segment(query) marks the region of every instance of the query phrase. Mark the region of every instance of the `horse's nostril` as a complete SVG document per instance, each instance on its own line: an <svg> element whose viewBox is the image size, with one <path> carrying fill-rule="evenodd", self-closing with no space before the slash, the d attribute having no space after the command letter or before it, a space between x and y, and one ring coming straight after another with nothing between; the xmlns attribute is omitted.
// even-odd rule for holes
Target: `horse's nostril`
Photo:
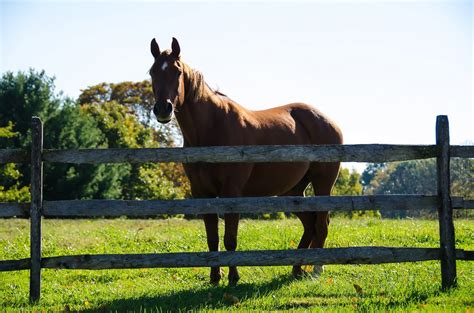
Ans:
<svg viewBox="0 0 474 313"><path fill-rule="evenodd" d="M153 108L153 113L156 115L154 116L158 116L159 112L158 107L156 104Z"/></svg>

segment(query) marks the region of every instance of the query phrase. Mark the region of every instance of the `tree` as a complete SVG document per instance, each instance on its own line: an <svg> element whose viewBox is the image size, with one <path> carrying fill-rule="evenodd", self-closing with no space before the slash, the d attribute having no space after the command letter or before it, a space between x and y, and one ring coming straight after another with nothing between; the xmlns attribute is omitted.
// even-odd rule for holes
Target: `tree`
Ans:
<svg viewBox="0 0 474 313"><path fill-rule="evenodd" d="M6 164L0 164L0 202L26 202L30 201L30 195L28 186L21 186L19 179L21 176L21 174L14 164L10 163ZM0 138L7 139L11 139L16 137L18 133L13 132L13 123L10 121L6 127L0 127Z"/></svg>
<svg viewBox="0 0 474 313"><path fill-rule="evenodd" d="M121 182L122 178L127 172L122 165L117 164L109 165L103 164L97 165L84 164L45 163L44 189L45 199L49 200L70 199L87 199L122 198L122 187ZM93 148L104 148L108 146L104 143L106 137L100 130L95 119L84 112L75 103L64 103L60 113L55 115L45 126L45 133L44 144L45 148L68 149Z"/></svg>
<svg viewBox="0 0 474 313"><path fill-rule="evenodd" d="M32 116L38 116L42 119L43 123L48 123L49 119L56 115L60 107L63 100L59 95L55 93L54 78L47 76L44 71L38 72L32 69L27 72L19 72L15 74L11 72L6 72L0 79L0 125L8 125L11 120L15 122L11 131L16 135L10 138L0 138L0 148L18 148L29 149L31 141L30 125ZM20 164L16 167L19 172L18 178L20 185L29 185L30 178L29 165L25 164Z"/></svg>
<svg viewBox="0 0 474 313"><path fill-rule="evenodd" d="M437 195L436 159L427 159L411 161L390 163L385 166L378 168L369 183L365 188L367 194L412 194ZM460 196L468 198L473 198L473 187L474 159L468 159L452 158L450 175L451 177L451 194L454 196ZM391 217L420 216L434 216L436 210L426 212L414 210L403 211L399 210L396 211L383 211L383 215Z"/></svg>
<svg viewBox="0 0 474 313"><path fill-rule="evenodd" d="M363 172L361 176L360 181L363 187L364 191L368 188L371 182L377 173L386 168L387 164L385 163L369 163Z"/></svg>
<svg viewBox="0 0 474 313"><path fill-rule="evenodd" d="M148 128L155 129L154 135L156 140L163 146L174 146L181 142L181 132L175 120L168 124L164 125L157 123L151 113L155 102L150 81L146 80L140 82L123 82L115 84L113 83L102 83L89 87L82 92L78 99L79 105L89 104L103 105L110 102L116 102L127 108L127 112L136 116L139 122Z"/></svg>
<svg viewBox="0 0 474 313"><path fill-rule="evenodd" d="M149 163L143 164L130 164L122 165L125 173L121 180L122 188L122 198L127 199L164 199L183 198L190 195L190 186L189 182L185 177L184 171L181 165L172 163L165 164ZM97 121L98 128L104 134L103 145L109 148L154 148L159 147L155 130L140 123L134 114L125 106L114 100L98 104L84 104L80 107L83 112Z"/></svg>
<svg viewBox="0 0 474 313"><path fill-rule="evenodd" d="M362 191L363 189L360 180L361 175L357 171L353 170L351 172L346 168L342 168L340 171L332 192L333 195L362 195Z"/></svg>
<svg viewBox="0 0 474 313"><path fill-rule="evenodd" d="M5 73L0 80L0 125L8 125L9 121L14 121L15 123L12 131L18 134L10 141L0 140L0 148L12 147L17 148L24 148L29 145L29 135L31 119L32 116L38 116L42 119L43 123L47 123L57 112L62 102L61 96L54 92L54 78L48 77L44 71L38 72L31 69L27 72L18 72L16 75L11 72Z"/></svg>
<svg viewBox="0 0 474 313"><path fill-rule="evenodd" d="M457 196L461 196L468 199L474 199L474 159L460 158L451 159L451 191L452 195Z"/></svg>

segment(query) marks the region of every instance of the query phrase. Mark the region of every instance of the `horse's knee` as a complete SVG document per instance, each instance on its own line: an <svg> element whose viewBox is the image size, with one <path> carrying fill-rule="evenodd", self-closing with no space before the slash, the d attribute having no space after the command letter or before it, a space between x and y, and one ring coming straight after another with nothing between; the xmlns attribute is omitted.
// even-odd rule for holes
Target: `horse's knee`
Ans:
<svg viewBox="0 0 474 313"><path fill-rule="evenodd" d="M208 247L210 251L218 251L219 249L219 238L217 237L208 237L207 240Z"/></svg>

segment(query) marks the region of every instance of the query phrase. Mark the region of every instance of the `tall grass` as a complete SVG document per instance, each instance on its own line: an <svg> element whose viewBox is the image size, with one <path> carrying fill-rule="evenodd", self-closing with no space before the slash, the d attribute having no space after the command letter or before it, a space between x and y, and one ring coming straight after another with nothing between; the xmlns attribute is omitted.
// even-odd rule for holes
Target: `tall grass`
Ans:
<svg viewBox="0 0 474 313"><path fill-rule="evenodd" d="M474 303L474 263L466 261L458 261L458 288L445 293L440 291L441 282L439 261L377 265L328 265L318 279L307 277L301 280L293 280L290 267L240 267L241 281L237 287L228 287L225 277L219 286L209 286L208 281L209 270L205 268L113 270L42 270L42 297L39 305L28 304L28 271L0 272L0 311L107 311L117 312L132 311L143 312L205 310L285 311L289 310L334 311L446 311L473 312ZM203 223L198 220L191 221L178 219L160 220L117 220L45 220L43 224L43 256L107 253L151 253L207 250ZM365 246L439 247L438 221L418 220L382 220L373 218L349 219L336 218L331 221L327 247ZM302 231L299 221L294 219L272 221L242 220L239 231L239 250L258 249L291 249L296 247ZM29 257L29 225L27 220L0 220L0 260ZM457 248L474 250L474 220L459 220L455 222Z"/></svg>

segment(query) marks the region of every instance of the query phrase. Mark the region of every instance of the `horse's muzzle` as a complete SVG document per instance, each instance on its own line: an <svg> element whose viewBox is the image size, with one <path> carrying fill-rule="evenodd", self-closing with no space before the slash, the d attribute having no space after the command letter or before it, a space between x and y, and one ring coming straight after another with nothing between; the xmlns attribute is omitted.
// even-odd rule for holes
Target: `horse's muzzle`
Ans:
<svg viewBox="0 0 474 313"><path fill-rule="evenodd" d="M160 103L156 102L153 111L157 119L157 121L163 124L170 122L173 115L173 105L171 101L172 100L167 99L164 103Z"/></svg>

